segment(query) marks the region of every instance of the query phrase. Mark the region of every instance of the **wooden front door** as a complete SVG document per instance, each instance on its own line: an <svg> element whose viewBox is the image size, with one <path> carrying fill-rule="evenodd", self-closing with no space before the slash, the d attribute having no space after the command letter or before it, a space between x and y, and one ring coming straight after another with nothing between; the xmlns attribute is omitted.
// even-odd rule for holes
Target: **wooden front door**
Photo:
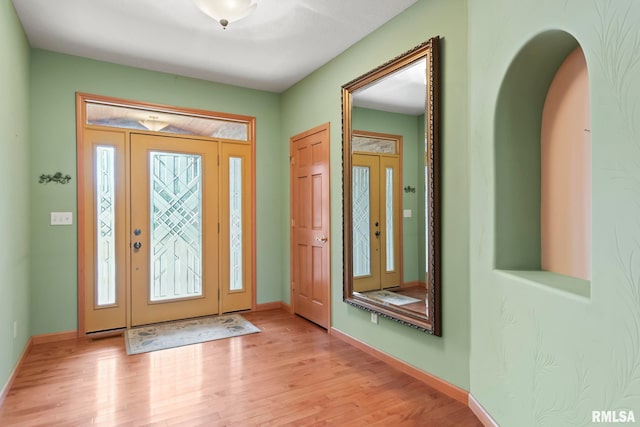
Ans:
<svg viewBox="0 0 640 427"><path fill-rule="evenodd" d="M325 124L291 138L290 156L291 160L291 274L291 299L294 312L319 325L328 329L330 324L330 213L329 164L329 124Z"/></svg>
<svg viewBox="0 0 640 427"><path fill-rule="evenodd" d="M395 155L365 154L352 154L353 205L353 287L355 292L362 292L397 287L401 285L400 192L401 186L399 157Z"/></svg>
<svg viewBox="0 0 640 427"><path fill-rule="evenodd" d="M218 183L217 162L218 144L213 141L194 140L176 137L131 134L131 207L132 325L138 325L218 313Z"/></svg>

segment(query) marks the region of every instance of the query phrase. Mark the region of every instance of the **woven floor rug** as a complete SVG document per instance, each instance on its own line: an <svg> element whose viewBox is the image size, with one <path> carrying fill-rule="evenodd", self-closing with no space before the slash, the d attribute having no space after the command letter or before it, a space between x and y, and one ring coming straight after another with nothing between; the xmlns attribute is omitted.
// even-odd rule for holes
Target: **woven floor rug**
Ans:
<svg viewBox="0 0 640 427"><path fill-rule="evenodd" d="M367 297L375 299L387 304L399 305L403 305L418 302L422 300L391 292L384 290L379 291L373 291L362 293Z"/></svg>
<svg viewBox="0 0 640 427"><path fill-rule="evenodd" d="M177 347L260 332L258 328L238 314L205 317L138 327L127 330L124 334L127 354L130 355Z"/></svg>

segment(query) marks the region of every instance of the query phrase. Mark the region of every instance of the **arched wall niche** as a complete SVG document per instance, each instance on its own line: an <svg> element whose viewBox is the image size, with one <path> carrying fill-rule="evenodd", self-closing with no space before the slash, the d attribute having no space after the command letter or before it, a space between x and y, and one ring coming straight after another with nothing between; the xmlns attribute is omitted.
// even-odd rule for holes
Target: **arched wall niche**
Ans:
<svg viewBox="0 0 640 427"><path fill-rule="evenodd" d="M541 269L587 280L591 278L591 165L589 79L585 56L581 48L577 47L567 57L558 70L552 82L547 95L543 111L541 137Z"/></svg>
<svg viewBox="0 0 640 427"><path fill-rule="evenodd" d="M547 94L557 72L570 53L579 47L578 41L569 33L559 30L551 30L542 33L529 40L517 54L508 68L499 91L496 107L494 128L495 192L495 268L583 295L589 296L589 283L584 280L567 277L562 273L545 272L542 265L541 158L542 117Z"/></svg>

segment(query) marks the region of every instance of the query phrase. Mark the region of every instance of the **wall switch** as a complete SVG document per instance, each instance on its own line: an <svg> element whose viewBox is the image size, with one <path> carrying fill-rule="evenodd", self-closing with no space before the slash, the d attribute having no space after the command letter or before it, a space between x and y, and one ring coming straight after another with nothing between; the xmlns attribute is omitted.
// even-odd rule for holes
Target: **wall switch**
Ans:
<svg viewBox="0 0 640 427"><path fill-rule="evenodd" d="M371 312L373 313L370 313L371 317L371 323L378 324L378 315L379 314Z"/></svg>
<svg viewBox="0 0 640 427"><path fill-rule="evenodd" d="M17 321L14 320L13 325L13 338L16 339L17 337Z"/></svg>
<svg viewBox="0 0 640 427"><path fill-rule="evenodd" d="M50 225L73 225L73 217L72 212L50 212Z"/></svg>
<svg viewBox="0 0 640 427"><path fill-rule="evenodd" d="M404 211L403 209L403 214L404 218L411 218L412 216L412 210L410 209L405 209Z"/></svg>

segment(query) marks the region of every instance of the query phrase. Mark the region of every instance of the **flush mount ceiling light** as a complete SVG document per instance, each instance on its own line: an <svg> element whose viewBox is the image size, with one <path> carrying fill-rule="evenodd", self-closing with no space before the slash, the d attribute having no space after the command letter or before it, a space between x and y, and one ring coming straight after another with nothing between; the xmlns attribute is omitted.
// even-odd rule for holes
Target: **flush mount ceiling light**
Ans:
<svg viewBox="0 0 640 427"><path fill-rule="evenodd" d="M143 126L149 130L154 131L159 131L169 126L169 123L158 120L160 117L153 115L149 115L149 119L139 120L138 122Z"/></svg>
<svg viewBox="0 0 640 427"><path fill-rule="evenodd" d="M246 17L256 9L257 5L253 0L194 0L195 5L209 16L220 23L224 30L232 22L234 22Z"/></svg>

